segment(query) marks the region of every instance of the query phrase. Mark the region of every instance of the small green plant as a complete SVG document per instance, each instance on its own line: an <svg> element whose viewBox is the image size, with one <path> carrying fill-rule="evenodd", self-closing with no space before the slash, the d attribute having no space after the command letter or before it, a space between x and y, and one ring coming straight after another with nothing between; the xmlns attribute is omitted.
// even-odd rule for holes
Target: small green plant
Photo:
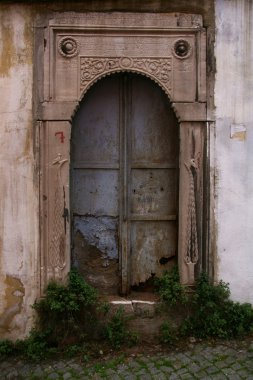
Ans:
<svg viewBox="0 0 253 380"><path fill-rule="evenodd" d="M125 342L127 338L127 321L123 308L118 308L107 324L105 326L105 337L114 348L118 348L122 345L121 344Z"/></svg>
<svg viewBox="0 0 253 380"><path fill-rule="evenodd" d="M67 285L54 282L49 283L47 287L45 297L36 302L33 307L37 312L37 330L41 332L50 330L49 342L53 345L57 345L72 344L84 337L85 334L89 334L92 330L91 325L94 321L94 307L96 302L97 296L96 290L86 283L84 279L79 275L77 271L73 270L69 274L69 279Z"/></svg>
<svg viewBox="0 0 253 380"><path fill-rule="evenodd" d="M102 377L107 377L107 375L106 371L110 369L112 370L116 370L117 367L125 362L125 356L121 354L117 358L104 362L96 363L93 367L93 368L97 374L98 374Z"/></svg>
<svg viewBox="0 0 253 380"><path fill-rule="evenodd" d="M123 344L129 342L130 344L134 344L138 335L132 334L128 331L128 326L127 326L129 319L125 314L124 310L121 306L114 314L105 326L104 333L105 338L106 338L113 348L117 349Z"/></svg>
<svg viewBox="0 0 253 380"><path fill-rule="evenodd" d="M184 304L186 303L188 299L184 288L180 283L178 268L176 266L169 272L165 272L161 278L156 278L155 281L155 286L160 297L162 301L169 306L173 306L179 303Z"/></svg>
<svg viewBox="0 0 253 380"><path fill-rule="evenodd" d="M170 323L168 322L164 322L161 326L160 328L161 342L167 344L171 344L175 341L176 333L174 329L172 328Z"/></svg>
<svg viewBox="0 0 253 380"><path fill-rule="evenodd" d="M111 308L110 304L108 303L110 302L105 301L103 302L101 302L97 307L97 311L103 314L103 315L107 315L109 312Z"/></svg>
<svg viewBox="0 0 253 380"><path fill-rule="evenodd" d="M137 345L139 342L139 334L137 332L133 331L131 331L130 333L129 331L128 341L128 345L131 347Z"/></svg>
<svg viewBox="0 0 253 380"><path fill-rule="evenodd" d="M0 358L3 358L12 355L14 352L14 344L10 340L4 339L6 340L0 340Z"/></svg>
<svg viewBox="0 0 253 380"><path fill-rule="evenodd" d="M192 298L192 314L183 323L181 327L181 332L185 335L193 335L200 338L210 337L227 338L236 337L251 332L253 328L253 307L249 304L240 304L229 299L230 293L228 284L221 281L216 285L211 284L207 275L203 273L199 278L196 285L196 291Z"/></svg>
<svg viewBox="0 0 253 380"><path fill-rule="evenodd" d="M48 330L44 332L39 332L34 329L33 329L25 340L21 340L16 342L16 351L26 356L28 359L37 361L40 360L44 359L49 356L51 352L50 352L53 347L48 346L48 339L50 335L50 330Z"/></svg>
<svg viewBox="0 0 253 380"><path fill-rule="evenodd" d="M74 357L78 354L79 354L83 351L83 347L79 346L81 345L73 344L75 345L70 345L66 348L65 355L70 358Z"/></svg>

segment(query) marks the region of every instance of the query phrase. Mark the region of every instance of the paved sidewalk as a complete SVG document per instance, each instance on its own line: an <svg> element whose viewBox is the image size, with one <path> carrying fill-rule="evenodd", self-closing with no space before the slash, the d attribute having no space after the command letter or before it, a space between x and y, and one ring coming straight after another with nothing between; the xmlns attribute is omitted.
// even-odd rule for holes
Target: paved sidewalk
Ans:
<svg viewBox="0 0 253 380"><path fill-rule="evenodd" d="M253 380L253 341L245 343L241 342L224 344L219 343L213 346L203 342L193 345L188 345L185 350L172 351L167 353L163 352L148 355L140 354L127 356L121 360L109 359L106 361L97 361L91 365L80 363L80 359L66 359L58 361L47 361L39 363L29 363L19 359L10 359L0 362L0 380L9 379L41 379L45 380L54 379L70 380L71 379L91 379L98 380L103 379L118 380L122 379L131 380L147 380L154 379L158 380L175 379L214 379L219 380L228 379L233 380L242 379Z"/></svg>

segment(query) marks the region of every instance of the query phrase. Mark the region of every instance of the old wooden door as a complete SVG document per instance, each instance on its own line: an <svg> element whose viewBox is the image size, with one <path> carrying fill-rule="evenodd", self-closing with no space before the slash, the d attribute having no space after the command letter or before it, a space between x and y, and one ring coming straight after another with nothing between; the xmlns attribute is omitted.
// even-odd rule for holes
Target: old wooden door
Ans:
<svg viewBox="0 0 253 380"><path fill-rule="evenodd" d="M128 293L133 286L141 286L154 276L159 276L175 262L177 251L178 178L178 154L179 142L177 121L164 92L149 79L139 75L129 74L118 74L101 80L88 91L73 122L71 157L71 178L72 252L73 264L78 267L88 281L105 293Z"/></svg>

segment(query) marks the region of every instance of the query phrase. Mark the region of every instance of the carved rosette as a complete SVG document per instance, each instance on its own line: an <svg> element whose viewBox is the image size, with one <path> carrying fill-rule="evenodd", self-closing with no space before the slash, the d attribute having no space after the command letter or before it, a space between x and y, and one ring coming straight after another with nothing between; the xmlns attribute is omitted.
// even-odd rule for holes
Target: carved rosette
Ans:
<svg viewBox="0 0 253 380"><path fill-rule="evenodd" d="M58 44L58 50L60 54L64 57L69 58L71 58L77 55L79 50L79 48L77 40L72 37L68 36L66 37L61 38Z"/></svg>
<svg viewBox="0 0 253 380"><path fill-rule="evenodd" d="M179 59L184 59L189 58L192 52L192 48L190 44L187 40L183 39L179 39L175 41L172 48L172 52L175 57Z"/></svg>
<svg viewBox="0 0 253 380"><path fill-rule="evenodd" d="M115 73L121 71L130 71L139 73L153 78L165 89L168 94L170 94L172 89L172 77L171 73L172 69L172 57L162 58L149 58L115 57L117 58L109 57L80 57L80 90L83 92L94 82L101 76L111 73Z"/></svg>

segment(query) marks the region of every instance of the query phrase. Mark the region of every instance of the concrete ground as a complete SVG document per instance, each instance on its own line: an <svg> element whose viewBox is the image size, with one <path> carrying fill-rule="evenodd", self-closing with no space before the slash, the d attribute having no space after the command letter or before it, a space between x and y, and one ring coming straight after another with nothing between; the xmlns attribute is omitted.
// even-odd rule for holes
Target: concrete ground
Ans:
<svg viewBox="0 0 253 380"><path fill-rule="evenodd" d="M65 380L76 379L91 379L98 380L103 379L118 380L122 379L131 380L145 380L154 379L158 380L173 379L214 379L218 380L229 379L233 380L242 379L253 380L253 339L249 339L244 341L236 341L209 343L211 342L202 342L194 343L190 341L185 343L185 347L171 349L166 351L160 347L155 350L149 349L146 354L144 350L140 351L136 350L131 352L127 350L122 357L121 353L104 356L101 351L101 358L89 364L85 363L79 358L71 359L49 360L38 363L28 362L19 358L12 358L6 359L0 362L0 380L9 379L41 379L45 380L54 379L61 379Z"/></svg>

